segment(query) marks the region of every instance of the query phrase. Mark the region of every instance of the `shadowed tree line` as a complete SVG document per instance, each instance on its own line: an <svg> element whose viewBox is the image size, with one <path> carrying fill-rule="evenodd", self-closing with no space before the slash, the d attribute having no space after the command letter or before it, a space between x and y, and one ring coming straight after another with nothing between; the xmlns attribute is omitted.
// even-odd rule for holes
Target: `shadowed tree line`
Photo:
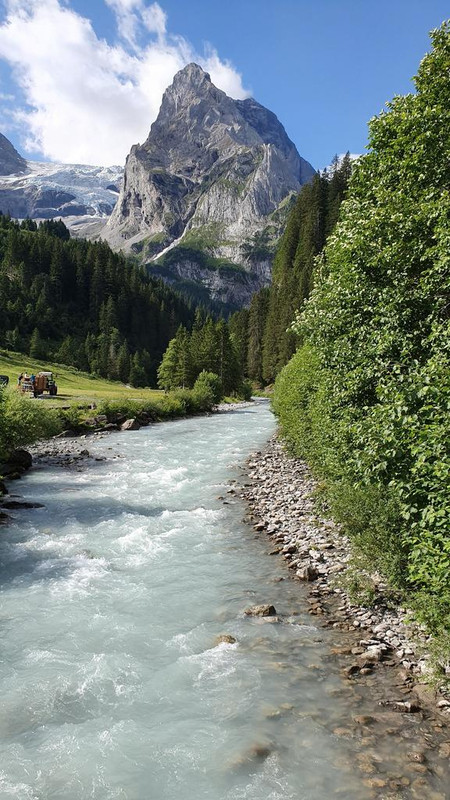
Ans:
<svg viewBox="0 0 450 800"><path fill-rule="evenodd" d="M136 386L155 385L157 368L168 343L180 325L192 325L193 312L188 304L162 282L150 278L144 270L120 254L114 253L106 243L72 239L63 222L50 220L40 224L28 219L19 223L0 213L0 341L4 347L30 354L33 359L52 360L77 367L105 377L131 383Z"/></svg>
<svg viewBox="0 0 450 800"><path fill-rule="evenodd" d="M230 318L230 331L238 356L241 370L255 383L265 385L272 383L282 367L287 363L295 351L299 341L290 327L296 312L309 296L313 283L313 268L317 255L322 252L327 238L332 232L338 219L340 206L346 192L351 172L351 161L348 153L342 160L335 158L329 169L315 175L312 181L303 187L291 212L275 256L271 287L263 289L254 295L249 308L237 312Z"/></svg>

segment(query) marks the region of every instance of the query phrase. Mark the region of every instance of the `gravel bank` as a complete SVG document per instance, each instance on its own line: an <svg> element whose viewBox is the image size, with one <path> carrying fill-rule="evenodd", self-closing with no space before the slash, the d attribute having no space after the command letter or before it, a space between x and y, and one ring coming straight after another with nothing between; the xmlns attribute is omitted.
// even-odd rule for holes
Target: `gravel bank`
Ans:
<svg viewBox="0 0 450 800"><path fill-rule="evenodd" d="M390 607L384 592L385 586L379 576L373 576L375 587L375 598L370 607L353 604L341 582L351 557L350 543L332 520L318 517L311 497L316 485L305 463L287 456L278 438L273 437L264 453L255 453L249 460L247 474L251 483L246 485L242 493L250 508L252 522L256 531L265 532L273 542L272 555L279 555L284 559L293 579L307 586L311 614L322 617L323 624L340 630L357 632L360 651L348 668L350 676L373 668L378 663L387 661L401 670L404 682L422 701L435 703L437 710L450 721L450 699L441 691L434 692L424 685L423 680L429 670L428 637L419 626L406 623L407 609Z"/></svg>

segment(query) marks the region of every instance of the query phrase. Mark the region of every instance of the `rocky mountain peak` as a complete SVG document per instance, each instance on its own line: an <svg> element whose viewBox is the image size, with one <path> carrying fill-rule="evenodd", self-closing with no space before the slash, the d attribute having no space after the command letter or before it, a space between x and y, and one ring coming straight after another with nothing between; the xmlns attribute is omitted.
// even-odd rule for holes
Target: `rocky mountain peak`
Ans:
<svg viewBox="0 0 450 800"><path fill-rule="evenodd" d="M315 170L300 155L276 116L253 99L235 100L214 85L209 75L199 65L191 63L178 72L163 96L159 113L144 144L133 146L127 160L122 191L112 215L102 234L112 246L141 253L143 258L154 263L161 255L165 260L168 252L173 265L177 247L189 250L191 261L195 252L207 255L210 272L213 264L226 260L244 272L257 271L257 282L267 283L270 278L270 257L260 264L248 261L248 241L264 232L264 240L275 241L284 218L277 210L313 176ZM189 269L185 280L197 281L195 269Z"/></svg>
<svg viewBox="0 0 450 800"><path fill-rule="evenodd" d="M17 151L9 140L4 135L0 133L0 175L9 175L24 172L27 167L27 162Z"/></svg>
<svg viewBox="0 0 450 800"><path fill-rule="evenodd" d="M204 69L194 62L191 62L174 75L172 85L165 91L170 91L173 89L192 87L197 89L203 85L208 85L213 86L210 76Z"/></svg>

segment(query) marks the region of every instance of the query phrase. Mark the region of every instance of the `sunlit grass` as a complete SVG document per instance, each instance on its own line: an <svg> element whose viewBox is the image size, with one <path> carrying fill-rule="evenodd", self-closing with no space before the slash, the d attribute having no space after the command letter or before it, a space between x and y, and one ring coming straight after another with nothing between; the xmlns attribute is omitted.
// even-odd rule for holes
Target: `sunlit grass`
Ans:
<svg viewBox="0 0 450 800"><path fill-rule="evenodd" d="M18 375L23 372L30 374L42 371L52 371L56 377L56 382L58 386L58 393L56 397L51 397L46 393L40 396L39 401L43 401L48 405L58 406L62 404L77 402L81 404L108 399L112 400L133 399L147 400L153 397L161 396L163 392L152 389L137 389L118 382L96 377L68 366L44 361L36 361L25 355L15 352L0 349L0 374L9 376L10 387L14 388L17 384Z"/></svg>

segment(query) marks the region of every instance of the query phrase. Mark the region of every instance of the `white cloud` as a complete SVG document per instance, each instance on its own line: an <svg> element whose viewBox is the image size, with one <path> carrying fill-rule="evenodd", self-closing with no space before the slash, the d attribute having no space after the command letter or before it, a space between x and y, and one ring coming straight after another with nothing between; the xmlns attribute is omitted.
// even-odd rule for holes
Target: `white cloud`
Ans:
<svg viewBox="0 0 450 800"><path fill-rule="evenodd" d="M221 60L213 48L200 56L183 37L166 35L166 15L157 2L149 4L144 0L105 0L116 14L118 32L124 43L113 45L98 37L89 20L76 13L61 0L8 0L6 20L0 26L0 56L12 66L15 78L23 92L28 106L16 112L16 117L24 133L24 145L27 149L41 151L48 159L71 163L122 164L133 143L145 141L152 120L156 118L163 92L177 71L191 61L195 61L209 71L215 84L236 98L246 97L249 93L243 88L241 77L229 62ZM142 43L144 31L147 41Z"/></svg>
<svg viewBox="0 0 450 800"><path fill-rule="evenodd" d="M160 39L166 34L166 24L167 16L156 1L147 7L145 0L105 0L106 4L112 9L116 16L118 29L120 36L130 45L135 49L139 49L138 40L139 36L144 31L157 34Z"/></svg>

